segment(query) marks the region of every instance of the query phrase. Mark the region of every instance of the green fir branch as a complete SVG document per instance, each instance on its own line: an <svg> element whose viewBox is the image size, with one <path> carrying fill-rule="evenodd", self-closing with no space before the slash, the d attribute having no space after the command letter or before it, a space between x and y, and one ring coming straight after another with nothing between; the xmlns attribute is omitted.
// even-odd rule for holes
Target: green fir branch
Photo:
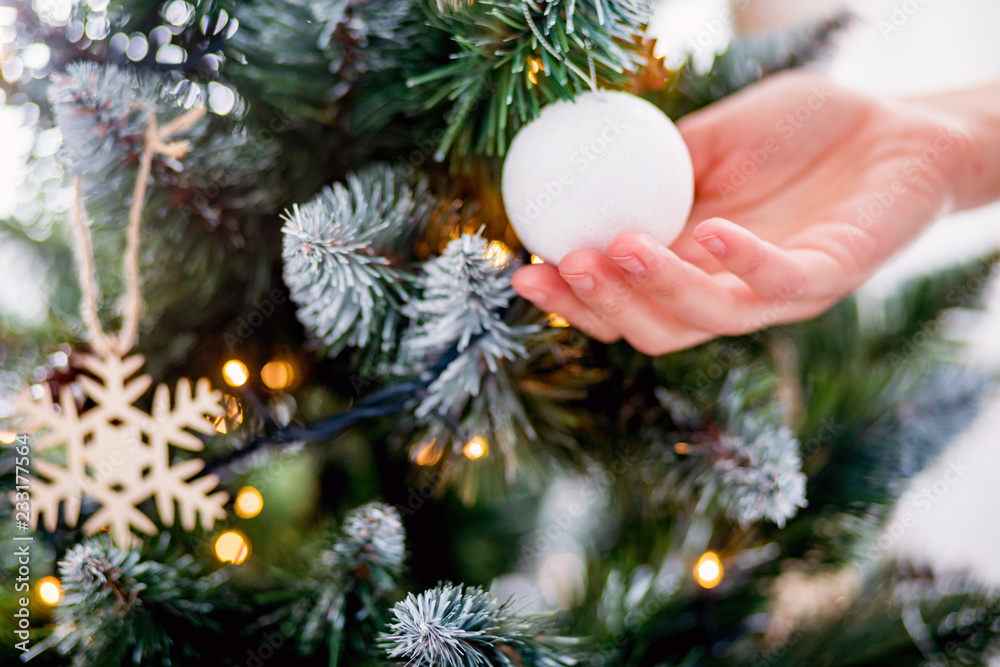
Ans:
<svg viewBox="0 0 1000 667"><path fill-rule="evenodd" d="M323 2L316 0L292 0L285 2L262 0L250 3L239 3L233 13L240 25L226 44L230 61L223 72L255 99L280 108L285 112L308 117L332 125L345 99L362 76L401 65L394 54L415 38L410 20L417 12L415 0L378 0L361 3L338 0Z"/></svg>
<svg viewBox="0 0 1000 667"><path fill-rule="evenodd" d="M447 107L446 128L434 154L439 162L452 150L460 159L474 155L503 156L517 128L536 117L545 104L558 100L567 100L597 85L607 88L624 88L644 61L636 41L647 21L651 3L638 0L573 0L500 2L489 0L449 7L431 18L431 26L452 36L452 47L448 63L424 74L411 77L407 84L425 92L425 108Z"/></svg>
<svg viewBox="0 0 1000 667"><path fill-rule="evenodd" d="M398 510L384 504L373 502L350 511L339 531L327 537L325 547L314 555L312 571L297 584L294 594L296 599L275 614L263 620L264 624L281 622L281 627L294 635L298 651L304 655L312 655L325 645L328 653L328 663L335 667L346 654L361 655L369 653L377 631L385 624L388 605L384 597L396 588L403 569L405 553L405 536Z"/></svg>
<svg viewBox="0 0 1000 667"><path fill-rule="evenodd" d="M379 164L347 176L346 184L335 183L306 204L295 206L285 216L283 253L285 260L284 275L300 319L327 354L334 356L347 347L390 349L401 321L400 309L413 290L412 279L399 262L412 258L412 247L426 223L434 201L426 189L426 181L403 169Z"/></svg>
<svg viewBox="0 0 1000 667"><path fill-rule="evenodd" d="M203 627L211 633L220 631L220 626L212 614L225 597L219 586L226 580L223 574L201 575L201 565L189 556L163 557L167 545L162 539L158 548L161 560L136 548L125 550L112 546L106 538L90 538L70 549L58 566L64 597L54 610L55 630L47 639L33 648L29 658L51 647L71 657L74 667L132 664L136 665L167 664L179 658L196 658L200 653L195 630Z"/></svg>
<svg viewBox="0 0 1000 667"><path fill-rule="evenodd" d="M422 292L406 305L403 312L412 320L401 341L397 372L407 375L420 373L436 364L444 355L454 349L459 353L430 385L415 414L420 419L459 414L470 398L479 394L484 375L502 372L501 363L525 356L527 343L540 329L533 325L508 325L503 318L503 312L516 296L510 284L511 276L518 266L507 257L493 254L487 241L478 234L464 234L450 242L442 255L425 263L421 276Z"/></svg>
<svg viewBox="0 0 1000 667"><path fill-rule="evenodd" d="M578 663L559 643L566 644L566 640L547 640L539 623L514 615L511 602L502 603L482 589L444 584L418 595L411 594L392 609L393 620L389 623L387 631L380 636L379 643L389 658L395 662L413 667L567 667Z"/></svg>
<svg viewBox="0 0 1000 667"><path fill-rule="evenodd" d="M1000 591L969 578L951 574L943 574L936 578L918 578L904 575L894 568L884 568L871 575L860 593L842 615L818 626L798 628L778 651L769 651L773 667L820 664L836 667L860 665L986 665L1000 654Z"/></svg>

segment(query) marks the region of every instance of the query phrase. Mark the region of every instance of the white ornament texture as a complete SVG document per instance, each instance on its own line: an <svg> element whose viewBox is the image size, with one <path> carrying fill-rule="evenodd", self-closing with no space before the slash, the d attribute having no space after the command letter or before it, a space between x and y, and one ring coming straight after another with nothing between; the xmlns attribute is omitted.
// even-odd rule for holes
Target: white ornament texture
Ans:
<svg viewBox="0 0 1000 667"><path fill-rule="evenodd" d="M612 239L627 232L644 232L667 247L681 234L691 211L694 195L693 167L687 145L670 119L658 107L629 93L613 91L584 92L573 101L560 101L544 107L538 117L517 131L503 165L502 194L506 212L521 242L531 252L549 263L557 263L568 253L579 248L593 248L604 252Z"/></svg>
<svg viewBox="0 0 1000 667"><path fill-rule="evenodd" d="M54 403L48 391L35 401L26 388L15 400L17 412L27 416L26 428L39 431L33 442L33 476L30 483L31 509L30 520L33 530L41 519L50 533L57 528L62 504L64 524L75 528L80 518L83 496L93 499L100 507L83 523L82 530L88 536L108 528L119 545L128 546L137 542L133 531L154 535L157 531L156 524L137 507L152 497L161 522L168 527L174 525L176 503L184 530L194 531L200 513L202 527L209 530L217 519L224 518L228 493L215 490L219 481L215 474L190 479L204 467L204 461L194 458L172 463L170 446L189 451L202 451L204 442L188 430L208 434L215 431L210 419L225 415L220 392L212 389L207 379L200 379L194 390L186 377L178 382L172 407L169 388L164 384L156 386L150 415L133 405L153 383L149 375L132 376L143 366L144 358L139 355L103 358L82 354L80 365L99 380L81 374L77 379L84 393L94 404L80 413L69 385L62 386L58 403Z"/></svg>

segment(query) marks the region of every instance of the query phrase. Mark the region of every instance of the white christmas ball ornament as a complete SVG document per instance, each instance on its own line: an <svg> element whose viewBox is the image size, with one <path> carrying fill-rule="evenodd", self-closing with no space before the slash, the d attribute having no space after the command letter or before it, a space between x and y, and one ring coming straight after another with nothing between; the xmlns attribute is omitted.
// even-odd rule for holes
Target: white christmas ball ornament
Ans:
<svg viewBox="0 0 1000 667"><path fill-rule="evenodd" d="M674 124L653 104L625 92L601 91L581 94L573 102L563 101L547 105L536 119L524 126L514 138L503 166L502 193L507 214L524 247L547 262L558 263L568 252L587 247L605 251L610 240L629 231L645 232L664 245L672 244L684 227L693 203L693 171L689 151Z"/></svg>

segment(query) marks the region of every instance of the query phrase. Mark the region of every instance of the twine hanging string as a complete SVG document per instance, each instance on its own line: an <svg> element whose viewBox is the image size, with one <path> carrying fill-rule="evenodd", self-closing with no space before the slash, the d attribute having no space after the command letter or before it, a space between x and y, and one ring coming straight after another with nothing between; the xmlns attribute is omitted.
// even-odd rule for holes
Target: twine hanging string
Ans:
<svg viewBox="0 0 1000 667"><path fill-rule="evenodd" d="M78 174L73 181L75 193L71 219L77 235L77 242L74 247L82 293L81 302L81 314L86 325L92 346L101 357L123 356L137 344L141 304L141 291L138 263L140 224L153 158L158 154L180 159L190 147L188 141L166 142L170 137L189 128L205 114L205 107L197 107L186 112L159 128L155 115L151 116L146 126L143 149L129 213L126 247L123 265L126 288L122 326L118 335L106 333L101 326L97 308L98 291L92 242L85 216L81 179Z"/></svg>

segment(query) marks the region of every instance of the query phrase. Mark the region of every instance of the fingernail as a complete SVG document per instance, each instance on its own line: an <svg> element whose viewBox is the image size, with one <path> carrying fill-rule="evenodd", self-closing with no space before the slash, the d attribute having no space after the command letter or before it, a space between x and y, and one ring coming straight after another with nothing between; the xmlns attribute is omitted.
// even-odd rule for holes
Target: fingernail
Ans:
<svg viewBox="0 0 1000 667"><path fill-rule="evenodd" d="M611 257L620 267L632 273L646 273L646 266L634 255L629 255L624 257Z"/></svg>
<svg viewBox="0 0 1000 667"><path fill-rule="evenodd" d="M704 248L713 254L721 256L725 255L728 251L728 247L726 243L716 235L712 235L696 239Z"/></svg>
<svg viewBox="0 0 1000 667"><path fill-rule="evenodd" d="M583 292L589 292L595 289L595 282L593 276L587 273L582 274L564 274L563 278L569 282L575 290Z"/></svg>
<svg viewBox="0 0 1000 667"><path fill-rule="evenodd" d="M522 297L537 305L540 305L544 303L546 299L546 294L537 290L522 290L518 292Z"/></svg>

